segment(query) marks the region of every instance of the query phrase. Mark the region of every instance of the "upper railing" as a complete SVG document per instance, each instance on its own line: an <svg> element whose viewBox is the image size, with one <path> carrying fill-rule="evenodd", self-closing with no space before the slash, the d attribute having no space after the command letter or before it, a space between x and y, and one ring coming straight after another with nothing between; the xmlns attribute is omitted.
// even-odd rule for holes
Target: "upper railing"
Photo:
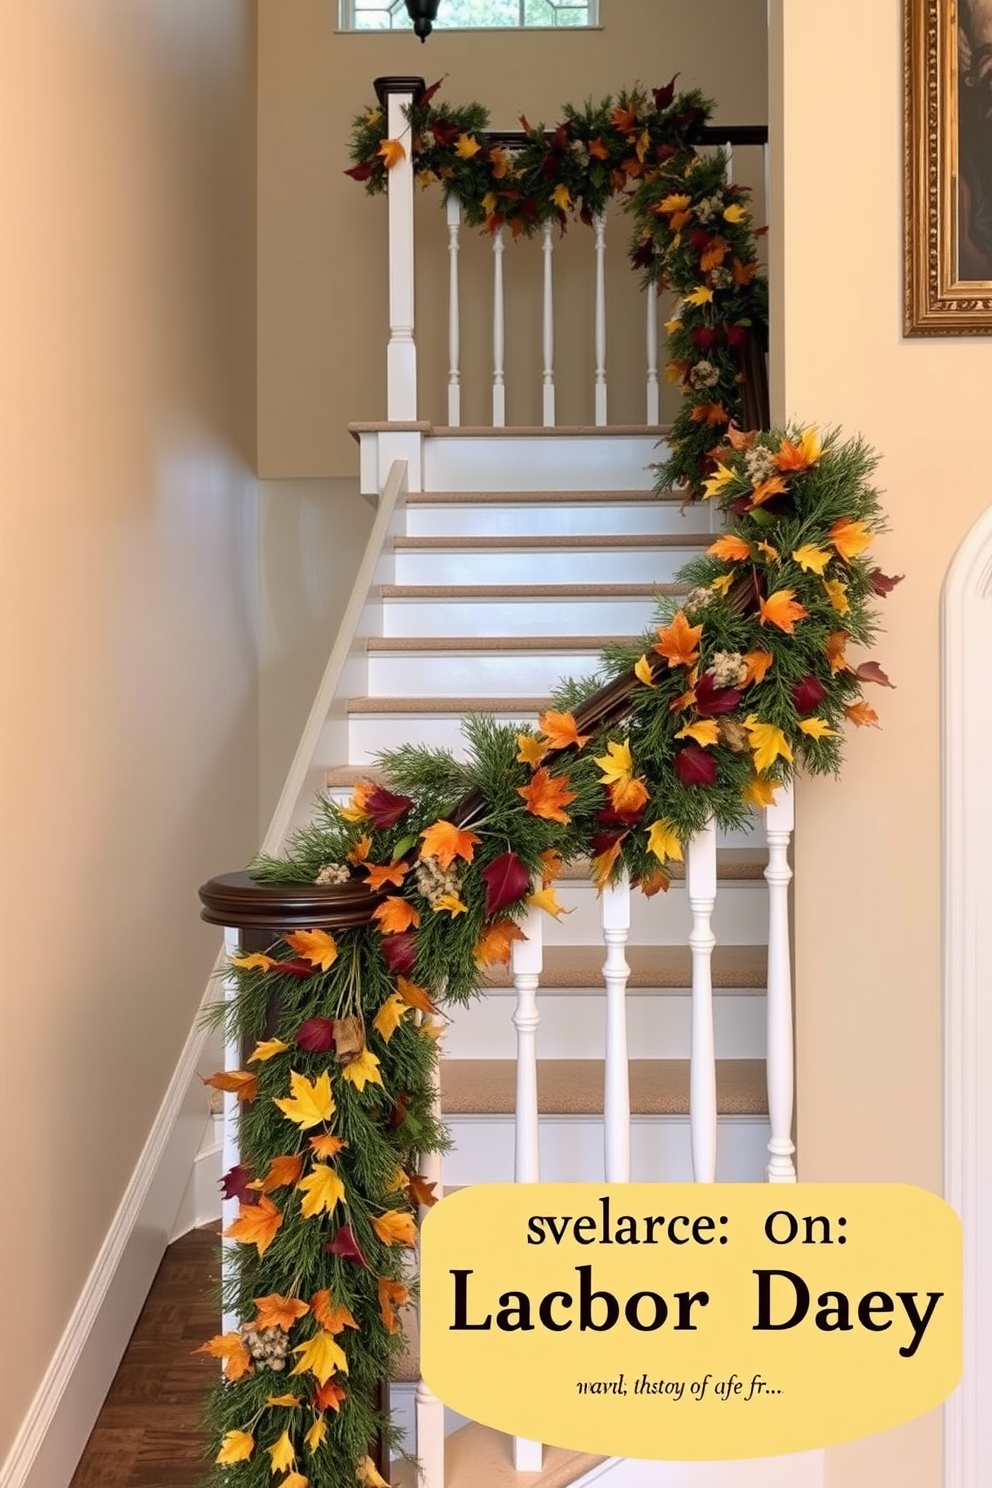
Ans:
<svg viewBox="0 0 992 1488"><path fill-rule="evenodd" d="M657 294L643 293L644 377L637 407L628 385L620 391L625 408L611 395L607 350L612 335L607 296L612 286L607 257L608 213L592 217L592 262L585 278L589 290L577 295L571 285L565 310L571 323L580 322L590 350L593 425L659 424L662 415ZM388 191L389 335L387 349L387 419L392 422L410 422L425 417L418 387L418 357L415 330L416 274L414 191L415 166L410 149L390 168ZM538 233L541 259L539 287L529 285L526 292L540 302L540 399L531 416L519 422L549 426L590 422L562 407L556 361L556 316L561 317L562 306L556 303L556 234L552 222L545 222ZM456 197L447 201L447 423L455 428L463 424L463 389L466 373L464 308L466 287L462 266L462 212ZM473 277L467 287L474 303L485 294L491 297L491 333L488 374L491 427L507 426L507 345L509 326L505 228L499 227L491 234L491 270L489 287ZM768 130L764 125L732 126L700 125L694 141L701 149L724 148L729 178L745 160L748 183L757 195L765 195ZM388 137L402 141L409 136L408 111L425 86L421 78L393 77L376 79L376 93L387 114ZM486 145L522 149L528 138L522 131L494 130L483 135ZM629 362L629 314L625 314L618 338ZM480 348L471 348L473 367L480 361ZM632 281L623 296L638 293Z"/></svg>

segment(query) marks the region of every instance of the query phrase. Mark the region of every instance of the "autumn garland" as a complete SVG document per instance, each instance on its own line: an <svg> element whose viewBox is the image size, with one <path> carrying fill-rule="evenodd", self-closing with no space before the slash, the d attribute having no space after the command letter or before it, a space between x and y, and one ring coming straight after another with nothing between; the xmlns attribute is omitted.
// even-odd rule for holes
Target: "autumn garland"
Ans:
<svg viewBox="0 0 992 1488"><path fill-rule="evenodd" d="M243 1069L213 1076L208 1082L239 1097L241 1162L223 1178L225 1196L239 1199L239 1216L225 1233L237 1243L237 1267L225 1300L244 1325L203 1346L224 1363L209 1409L216 1463L211 1482L250 1488L324 1488L382 1485L367 1448L385 1425L375 1406L375 1385L391 1375L402 1344L399 1313L415 1293L408 1261L419 1209L434 1200L419 1157L446 1145L430 1104L444 1004L467 1003L487 969L506 964L529 906L561 914L554 886L563 863L587 857L599 888L625 869L646 895L665 890L685 843L712 814L723 828L739 826L796 768L837 773L843 724L876 725L863 684L891 685L876 661L849 659L848 647L870 643L877 628L872 603L899 582L872 566L866 550L885 525L870 477L876 461L864 444L806 429L745 435L729 429L704 492L725 512L726 530L680 575L691 587L680 605L663 603L658 624L635 646L611 648L600 676L562 686L537 728L504 726L483 715L465 719L468 759L410 745L382 756L382 778L359 783L348 807L326 801L283 859L260 858L252 870L264 882L349 885L376 895L371 923L333 935L321 930L289 932L267 952L234 958L237 993L226 1014L230 1033L248 1053ZM603 682L624 674L632 685L623 722L580 734L574 714Z"/></svg>
<svg viewBox="0 0 992 1488"><path fill-rule="evenodd" d="M521 118L525 142L512 148L485 138L490 116L481 105L433 104L440 82L422 91L409 110L409 138L388 139L383 109L372 107L353 121L349 174L374 195L386 190L389 169L409 152L420 185L441 184L445 199L456 198L467 222L493 233L506 226L514 237L531 235L549 221L564 231L574 216L589 226L616 196L635 223L629 258L647 285L674 293L677 305L666 327L671 358L666 372L684 397L670 436L670 457L658 467L658 485L682 488L691 499L699 498L714 464L713 449L733 422L742 423L742 366L752 338L761 356L767 345L767 284L759 268L756 240L765 229L753 227L747 188L727 182L724 152L703 158L692 143L713 107L697 90L675 94L675 78L662 89L629 89L596 105L564 106L562 122L549 133Z"/></svg>

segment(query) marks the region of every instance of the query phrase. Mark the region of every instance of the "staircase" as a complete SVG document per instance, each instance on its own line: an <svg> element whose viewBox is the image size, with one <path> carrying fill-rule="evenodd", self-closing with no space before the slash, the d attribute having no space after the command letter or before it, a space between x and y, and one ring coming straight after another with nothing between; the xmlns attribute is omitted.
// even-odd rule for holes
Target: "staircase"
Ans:
<svg viewBox="0 0 992 1488"><path fill-rule="evenodd" d="M650 624L658 593L677 594L676 570L712 539L706 510L681 511L679 498L654 496L647 467L658 454L653 432L571 430L535 439L519 430L475 436L437 430L424 440L423 469L429 480L486 479L493 490L410 490L393 527L391 577L373 588L358 626L364 663L349 674L365 678L365 692L338 700L339 719L323 731L324 786L343 802L379 751L408 741L460 751L462 715L481 710L510 721L533 721L561 677L594 671L604 642L637 634ZM567 912L559 921L542 914L545 946L537 1032L540 1176L546 1181L603 1181L604 953L599 901L584 864L565 869L556 891ZM689 1182L693 1175L688 1114L692 984L691 919L683 874L664 896L633 896L626 952L632 1180ZM763 1181L769 1136L764 1056L768 921L765 836L758 821L752 832L718 837L713 966L719 1180ZM440 1102L455 1148L444 1160L443 1187L515 1179L517 1041L514 976L510 970L489 977L479 1002L456 1014L443 1045ZM579 1454L546 1452L541 1476L514 1472L510 1439L446 1413L445 1486L523 1482L553 1488L605 1469ZM392 1393L393 1411L412 1448L419 1370L414 1336ZM592 476L602 489L527 489L535 465L548 480L548 449L554 450L553 480L560 486ZM541 459L527 459L528 443L541 443ZM618 489L607 489L611 468L618 470ZM364 428L363 443L382 431Z"/></svg>

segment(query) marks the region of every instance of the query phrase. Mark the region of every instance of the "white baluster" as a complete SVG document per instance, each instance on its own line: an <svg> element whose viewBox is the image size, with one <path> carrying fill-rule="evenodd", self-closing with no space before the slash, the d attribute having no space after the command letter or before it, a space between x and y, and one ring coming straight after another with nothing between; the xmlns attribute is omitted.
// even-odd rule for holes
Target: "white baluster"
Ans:
<svg viewBox="0 0 992 1488"><path fill-rule="evenodd" d="M505 379L504 374L505 334L503 264L505 246L504 231L501 226L493 236L493 357L492 417L493 427L505 427Z"/></svg>
<svg viewBox="0 0 992 1488"><path fill-rule="evenodd" d="M767 1030L766 1065L770 1132L769 1151L771 1157L765 1173L769 1183L788 1183L796 1181L792 1135L794 1088L792 994L788 899L792 871L788 862L788 849L794 825L794 797L791 783L777 787L774 802L764 810L769 860L764 875L768 885L769 917L768 931Z"/></svg>
<svg viewBox="0 0 992 1488"><path fill-rule="evenodd" d="M601 918L606 957L603 972L606 989L606 1013L604 1123L605 1175L607 1182L628 1182L630 1178L630 1114L626 1006L626 989L630 971L624 952L630 929L630 878L625 872L618 882L603 889L601 897Z"/></svg>
<svg viewBox="0 0 992 1488"><path fill-rule="evenodd" d="M522 927L527 939L512 944L511 968L516 994L516 1004L513 1016L516 1040L515 1181L519 1183L540 1182L539 1123L537 1083L536 1034L540 1019L536 998L543 966L543 911L532 907ZM543 1447L541 1443L515 1436L513 1447L514 1469L518 1472L539 1472L543 1466Z"/></svg>
<svg viewBox="0 0 992 1488"><path fill-rule="evenodd" d="M732 184L734 179L733 170L733 144L727 143L725 147L725 180L728 185Z"/></svg>
<svg viewBox="0 0 992 1488"><path fill-rule="evenodd" d="M417 418L417 366L414 333L414 261L413 170L411 156L410 126L402 111L412 103L412 93L390 93L388 100L387 118L389 137L401 141L405 154L389 171L388 184L389 280L389 340L387 348L387 418L392 421L411 421Z"/></svg>
<svg viewBox="0 0 992 1488"><path fill-rule="evenodd" d="M660 422L659 403L658 351L657 296L654 285L648 285L645 291L646 307L646 349L647 371L646 406L646 423L650 426L656 425Z"/></svg>
<svg viewBox="0 0 992 1488"><path fill-rule="evenodd" d="M424 1379L420 1376L415 1393L415 1411L417 1440L416 1453L419 1463L418 1488L443 1488L444 1481L445 1434L444 1429L444 1405L429 1388ZM442 1198L443 1154L431 1152L419 1155L418 1169L427 1181L435 1184L435 1197ZM440 1051L433 1073L432 1114L437 1121L441 1121L440 1078ZM426 1208L422 1207L419 1217L422 1221Z"/></svg>
<svg viewBox="0 0 992 1488"><path fill-rule="evenodd" d="M604 212L594 218L596 276L595 285L595 423L597 427L607 425L606 342L605 244L606 221Z"/></svg>
<svg viewBox="0 0 992 1488"><path fill-rule="evenodd" d="M459 233L461 222L461 210L459 200L452 195L447 202L448 247L449 261L449 366L448 389L448 424L453 427L460 426L460 312L459 289Z"/></svg>
<svg viewBox="0 0 992 1488"><path fill-rule="evenodd" d="M689 942L692 953L692 1013L690 1091L690 1131L694 1181L715 1182L717 1126L716 1077L712 990L711 958L715 939L710 925L716 896L716 829L711 817L706 827L689 842L686 854L686 878L687 896L692 919Z"/></svg>
<svg viewBox="0 0 992 1488"><path fill-rule="evenodd" d="M222 1172L227 1173L240 1162L238 1099L235 1092L223 1092ZM222 1279L225 1284L231 1281L236 1271L236 1255L240 1246L236 1240L224 1239L222 1243ZM229 1030L225 1032L224 1051L224 1071L238 1070L242 1067L240 1042ZM222 1202L222 1228L226 1230L239 1217L240 1205L238 1198L224 1198ZM225 950L228 958L238 956L240 948L240 936L237 930L227 927L224 932ZM230 973L224 978L224 996L229 1011L237 992L237 979ZM234 1313L224 1311L222 1319L222 1332L237 1331L242 1320Z"/></svg>
<svg viewBox="0 0 992 1488"><path fill-rule="evenodd" d="M542 338L543 360L543 424L548 427L555 425L554 334L552 262L553 246L553 229L550 221L544 224L542 232L543 278L543 334Z"/></svg>

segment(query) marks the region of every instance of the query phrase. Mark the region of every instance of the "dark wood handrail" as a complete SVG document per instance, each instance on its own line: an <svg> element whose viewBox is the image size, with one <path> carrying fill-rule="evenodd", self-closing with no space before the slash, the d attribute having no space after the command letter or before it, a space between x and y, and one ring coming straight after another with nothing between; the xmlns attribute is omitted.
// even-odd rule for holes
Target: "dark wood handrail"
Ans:
<svg viewBox="0 0 992 1488"><path fill-rule="evenodd" d="M698 126L691 134L691 142L695 144L743 146L768 144L768 125L729 125L711 124ZM523 130L487 130L480 132L490 145L500 145L510 148L522 148L529 137ZM551 137L554 131L544 130L545 137Z"/></svg>

